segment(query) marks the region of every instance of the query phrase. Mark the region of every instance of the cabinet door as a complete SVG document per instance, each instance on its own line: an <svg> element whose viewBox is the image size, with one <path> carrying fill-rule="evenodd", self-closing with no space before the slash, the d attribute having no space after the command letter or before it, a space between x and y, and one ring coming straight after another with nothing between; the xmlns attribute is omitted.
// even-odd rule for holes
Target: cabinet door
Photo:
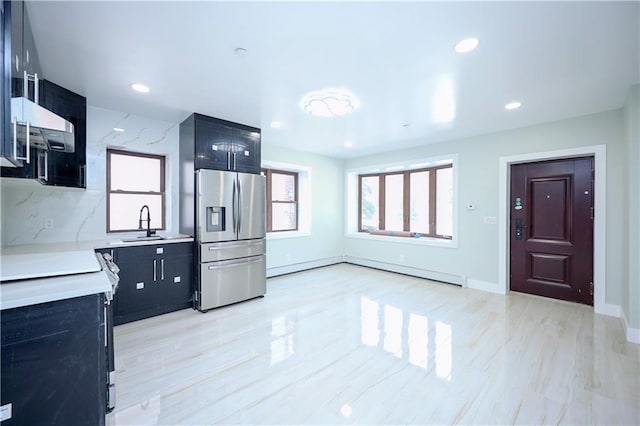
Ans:
<svg viewBox="0 0 640 426"><path fill-rule="evenodd" d="M229 127L216 122L203 119L196 118L195 125L195 147L196 151L195 160L195 169L231 170L232 159L231 156L231 150L233 139L232 129Z"/></svg>
<svg viewBox="0 0 640 426"><path fill-rule="evenodd" d="M194 267L193 262L193 255L189 256L167 256L160 259L161 275L163 279L160 284L159 291L159 303L161 311L166 312L185 308L191 306L193 274Z"/></svg>
<svg viewBox="0 0 640 426"><path fill-rule="evenodd" d="M2 157L9 158L13 156L12 135L10 109L10 97L11 85L10 81L11 65L11 18L10 11L11 3L6 1L0 1L0 21L1 25L0 32L0 56L2 59L0 66L0 100L1 104L0 113L0 144Z"/></svg>
<svg viewBox="0 0 640 426"><path fill-rule="evenodd" d="M247 173L260 174L261 163L260 140L260 132L241 129L234 129L234 144L237 148L233 153L233 165L235 171Z"/></svg>
<svg viewBox="0 0 640 426"><path fill-rule="evenodd" d="M74 139L75 149L73 153L64 153L53 151L49 151L38 156L38 176L42 183L49 185L82 188L86 188L86 98L48 81L42 81L40 87L40 105L63 117L74 125Z"/></svg>
<svg viewBox="0 0 640 426"><path fill-rule="evenodd" d="M154 264L153 260L120 260L118 264L121 270L119 288L116 294L123 293L123 297L118 300L125 303L122 304L118 303L118 307L124 317L136 317L141 314L146 313L155 309L157 305L158 283L158 277L154 270Z"/></svg>

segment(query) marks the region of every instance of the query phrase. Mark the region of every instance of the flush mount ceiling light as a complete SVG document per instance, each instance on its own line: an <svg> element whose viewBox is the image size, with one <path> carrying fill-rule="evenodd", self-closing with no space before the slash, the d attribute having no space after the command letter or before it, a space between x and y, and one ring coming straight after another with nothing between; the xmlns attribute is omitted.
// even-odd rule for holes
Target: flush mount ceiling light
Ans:
<svg viewBox="0 0 640 426"><path fill-rule="evenodd" d="M247 55L248 51L248 50L242 47L239 47L235 49L235 54L240 57L243 57Z"/></svg>
<svg viewBox="0 0 640 426"><path fill-rule="evenodd" d="M137 83L133 83L132 85L131 83L131 88L136 91L142 93L148 93L150 90L151 89L147 86L143 84Z"/></svg>
<svg viewBox="0 0 640 426"><path fill-rule="evenodd" d="M347 148L351 148L353 146L353 142L351 141L345 141L344 143L344 147Z"/></svg>
<svg viewBox="0 0 640 426"><path fill-rule="evenodd" d="M273 121L270 123L270 127L276 129L280 128L281 127L281 123L278 121Z"/></svg>
<svg viewBox="0 0 640 426"><path fill-rule="evenodd" d="M479 43L478 39L474 38L469 38L462 40L455 45L455 51L458 53L465 53L469 52L473 50L477 47Z"/></svg>
<svg viewBox="0 0 640 426"><path fill-rule="evenodd" d="M513 110L521 107L521 103L516 101L517 102L512 102L505 105L505 109L509 110Z"/></svg>
<svg viewBox="0 0 640 426"><path fill-rule="evenodd" d="M309 93L303 97L300 103L300 107L308 113L315 116L324 117L343 116L349 114L359 107L359 100L351 93L344 89L329 88L324 90L314 91Z"/></svg>
<svg viewBox="0 0 640 426"><path fill-rule="evenodd" d="M124 132L125 130L121 128L115 127L114 126L113 131L120 133Z"/></svg>

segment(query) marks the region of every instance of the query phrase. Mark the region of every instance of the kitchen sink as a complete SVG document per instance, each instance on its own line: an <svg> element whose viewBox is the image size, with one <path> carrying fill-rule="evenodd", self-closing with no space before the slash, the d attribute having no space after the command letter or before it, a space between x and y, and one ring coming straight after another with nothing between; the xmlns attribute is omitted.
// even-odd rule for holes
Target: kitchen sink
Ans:
<svg viewBox="0 0 640 426"><path fill-rule="evenodd" d="M130 242L147 241L160 240L165 239L161 236L155 235L147 237L148 236L141 236L132 238L122 239L123 242Z"/></svg>

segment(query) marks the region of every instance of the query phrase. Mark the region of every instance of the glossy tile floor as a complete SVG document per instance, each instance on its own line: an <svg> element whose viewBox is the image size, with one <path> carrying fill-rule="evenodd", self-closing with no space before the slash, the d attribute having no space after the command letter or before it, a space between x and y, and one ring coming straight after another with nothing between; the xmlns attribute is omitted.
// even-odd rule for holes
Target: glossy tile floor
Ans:
<svg viewBox="0 0 640 426"><path fill-rule="evenodd" d="M625 342L620 320L594 314L590 307L516 294L502 296L350 265L343 264L270 279L267 297L203 313L187 310L116 327L117 409L107 417L108 424L448 424L640 424L640 346Z"/></svg>

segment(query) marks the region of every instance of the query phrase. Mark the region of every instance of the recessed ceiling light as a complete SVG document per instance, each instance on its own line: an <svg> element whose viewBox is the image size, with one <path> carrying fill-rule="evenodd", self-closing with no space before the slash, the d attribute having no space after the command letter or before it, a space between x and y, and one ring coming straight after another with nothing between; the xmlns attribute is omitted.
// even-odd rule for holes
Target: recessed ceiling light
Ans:
<svg viewBox="0 0 640 426"><path fill-rule="evenodd" d="M304 96L300 103L300 107L305 111L314 116L326 117L343 116L349 114L359 107L359 101L352 93L344 89L330 88L311 92Z"/></svg>
<svg viewBox="0 0 640 426"><path fill-rule="evenodd" d="M410 126L410 124L408 123L406 123L401 126L405 128L406 128Z"/></svg>
<svg viewBox="0 0 640 426"><path fill-rule="evenodd" d="M463 40L462 40L455 45L455 51L458 53L466 53L471 51L477 47L479 43L478 39L474 38L468 38Z"/></svg>
<svg viewBox="0 0 640 426"><path fill-rule="evenodd" d="M125 129L119 128L117 127L115 127L114 126L113 131L118 132L120 133L125 131Z"/></svg>
<svg viewBox="0 0 640 426"><path fill-rule="evenodd" d="M353 146L353 142L351 141L345 141L344 143L344 147L347 148L351 148Z"/></svg>
<svg viewBox="0 0 640 426"><path fill-rule="evenodd" d="M521 107L521 103L519 102L512 102L505 105L505 109L509 110L513 110L518 108Z"/></svg>
<svg viewBox="0 0 640 426"><path fill-rule="evenodd" d="M236 55L241 57L246 56L246 55L248 52L248 50L244 48L240 47L239 47L235 49L235 51Z"/></svg>
<svg viewBox="0 0 640 426"><path fill-rule="evenodd" d="M150 90L151 89L147 86L143 84L137 83L133 83L132 85L131 83L131 88L136 91L142 93L148 93Z"/></svg>
<svg viewBox="0 0 640 426"><path fill-rule="evenodd" d="M270 127L276 129L280 128L281 127L281 123L278 121L273 121L270 123Z"/></svg>

